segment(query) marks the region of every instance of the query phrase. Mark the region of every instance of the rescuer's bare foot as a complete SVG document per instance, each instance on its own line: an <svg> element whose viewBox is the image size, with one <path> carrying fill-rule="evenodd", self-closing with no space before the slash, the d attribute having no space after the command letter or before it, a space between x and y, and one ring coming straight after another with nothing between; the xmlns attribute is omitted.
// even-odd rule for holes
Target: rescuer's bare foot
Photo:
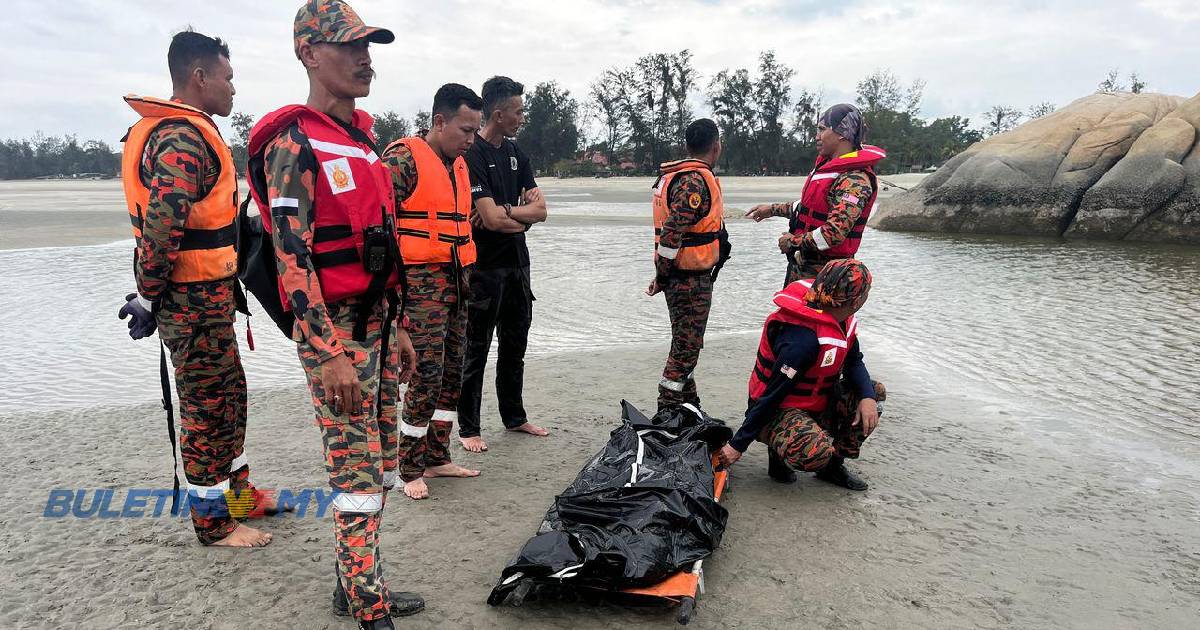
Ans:
<svg viewBox="0 0 1200 630"><path fill-rule="evenodd" d="M480 471L468 469L453 463L440 465L427 468L424 474L425 478L446 477L456 477L461 478L476 477L480 475Z"/></svg>
<svg viewBox="0 0 1200 630"><path fill-rule="evenodd" d="M475 437L459 438L460 442L465 450L475 453L480 453L488 450L488 446L481 436L473 436Z"/></svg>
<svg viewBox="0 0 1200 630"><path fill-rule="evenodd" d="M263 547L270 543L272 539L272 534L261 531L243 524L238 524L235 528L229 535L222 539L213 543L212 546L238 547Z"/></svg>
<svg viewBox="0 0 1200 630"><path fill-rule="evenodd" d="M429 490L423 478L418 479L404 483L403 491L410 499L419 500L425 499L429 497Z"/></svg>

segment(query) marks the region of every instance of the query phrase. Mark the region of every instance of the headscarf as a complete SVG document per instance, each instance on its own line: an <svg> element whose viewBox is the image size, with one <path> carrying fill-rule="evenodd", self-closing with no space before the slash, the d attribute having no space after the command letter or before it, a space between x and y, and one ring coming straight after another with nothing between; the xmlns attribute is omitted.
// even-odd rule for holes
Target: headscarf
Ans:
<svg viewBox="0 0 1200 630"><path fill-rule="evenodd" d="M834 308L852 303L864 296L871 286L872 277L866 266L856 259L836 259L827 263L817 275L805 297L809 304L816 308Z"/></svg>
<svg viewBox="0 0 1200 630"><path fill-rule="evenodd" d="M860 149L865 139L866 128L860 110L853 105L847 104L839 104L831 107L825 111L819 119L818 124L833 130L837 134L852 143L856 149Z"/></svg>

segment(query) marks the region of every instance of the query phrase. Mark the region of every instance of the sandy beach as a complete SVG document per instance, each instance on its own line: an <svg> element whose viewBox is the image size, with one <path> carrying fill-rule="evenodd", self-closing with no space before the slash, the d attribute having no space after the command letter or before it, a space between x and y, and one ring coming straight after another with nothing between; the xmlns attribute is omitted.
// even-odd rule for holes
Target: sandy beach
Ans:
<svg viewBox="0 0 1200 630"><path fill-rule="evenodd" d="M732 513L723 546L706 565L707 589L694 628L1180 628L1194 626L1200 601L1200 556L1194 479L1175 476L1169 461L1155 467L1133 466L1116 445L1093 436L1041 430L1008 412L1006 398L927 379L876 355L872 372L890 387L884 421L856 466L873 485L868 493L850 493L806 478L784 487L765 477L765 453L759 444L734 469L727 504ZM4 538L0 627L351 627L327 609L332 580L332 533L329 519L278 517L262 524L276 535L273 544L263 550L235 551L200 547L183 519L43 519L43 504L51 488L169 487L170 458L156 405L31 414L1 419L11 435L0 466L12 473L0 489ZM455 446L457 460L484 469L479 480L434 482L434 499L420 504L392 496L384 511L384 559L391 585L424 593L429 609L401 624L404 628L591 628L674 627L673 613L656 609L536 602L521 608L489 608L484 601L501 568L535 528L551 499L606 440L622 397L649 408L665 344L600 352L566 353L531 361L527 375L530 413L554 430L545 441L500 433L494 416L484 424L493 446L489 454L468 456ZM319 440L304 387L252 391L248 443L253 478L261 487L324 487ZM755 339L739 334L708 343L697 378L710 414L739 418Z"/></svg>
<svg viewBox="0 0 1200 630"><path fill-rule="evenodd" d="M883 423L854 467L873 484L868 493L849 493L806 477L785 487L767 479L765 451L757 444L734 469L727 501L731 514L723 545L705 565L707 588L693 624L697 628L954 628L1137 629L1194 627L1200 615L1200 432L1195 421L1198 261L1194 249L1022 239L925 236L871 231L862 251L878 278L861 329L868 365L889 390ZM236 551L200 547L186 518L48 518L43 513L52 490L114 490L118 510L129 489L170 488L171 458L157 397L157 351L153 343L133 343L113 313L128 288L128 229L117 182L10 182L0 185L1 302L22 306L0 311L1 353L22 359L0 377L0 425L9 437L0 461L9 483L0 484L2 627L351 628L328 610L333 574L331 519L287 516L261 523L276 539L266 550ZM385 507L383 555L391 586L425 594L428 611L398 624L405 628L674 628L673 611L535 601L520 608L489 608L484 601L504 565L537 527L545 510L617 425L621 398L651 409L670 330L661 300L640 294L650 274L646 196L652 179L545 181L554 217L531 236L536 302L526 380L527 408L553 431L545 441L500 432L490 388L485 391L485 433L494 448L484 456L453 449L458 461L484 470L479 480L433 482L434 499L417 504L395 494ZM758 331L781 273L774 243L780 224L730 221L735 254L721 277L697 378L708 413L740 424ZM260 317L253 319L258 351L242 350L251 390L247 450L255 483L269 489L326 488L319 436L293 346ZM731 211L792 197L800 178L728 178L723 185ZM1136 361L1112 348L1140 348ZM43 308L47 294L65 307ZM1105 308L1086 308L1103 294ZM920 175L894 179L908 186Z"/></svg>

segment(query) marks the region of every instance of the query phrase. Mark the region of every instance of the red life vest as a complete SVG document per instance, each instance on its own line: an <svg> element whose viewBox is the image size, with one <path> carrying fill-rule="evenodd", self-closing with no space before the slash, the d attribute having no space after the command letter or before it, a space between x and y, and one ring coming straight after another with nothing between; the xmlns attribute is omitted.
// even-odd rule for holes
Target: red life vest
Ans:
<svg viewBox="0 0 1200 630"><path fill-rule="evenodd" d="M862 149L842 156L818 162L806 180L799 204L794 209L789 230L794 234L812 232L823 257L831 259L850 258L856 254L868 219L875 206L879 191L878 181L873 169L887 155L884 150L876 146L864 145ZM872 194L847 238L836 246L828 247L822 234L817 230L827 222L829 210L828 193L839 175L853 171L865 172L871 182Z"/></svg>
<svg viewBox="0 0 1200 630"><path fill-rule="evenodd" d="M323 299L328 302L335 302L367 293L373 277L363 265L364 229L377 228L394 222L395 210L391 175L371 145L354 139L348 131L324 113L302 105L289 105L267 115L251 129L248 151L253 164L269 142L294 122L298 122L318 163L314 185L311 261L317 273ZM252 184L251 192L259 208L265 230L271 232L273 220L296 215L297 200L281 197L274 198L269 203ZM365 111L355 110L352 125L373 139L372 118ZM385 289L399 284L398 266L386 279ZM290 303L280 280L280 293L284 308L290 311ZM251 182L255 181L256 173L250 173Z"/></svg>
<svg viewBox="0 0 1200 630"><path fill-rule="evenodd" d="M763 395L773 374L776 358L771 342L778 324L796 325L811 329L816 333L820 347L817 361L811 366L789 366L790 369L805 370L800 378L796 379L793 389L780 404L779 408L794 408L816 413L822 412L826 409L833 386L840 377L845 358L856 338L857 320L853 315L843 326L823 311L809 307L804 297L811 285L811 281L801 280L793 283L775 295L774 302L779 308L768 317L764 325L755 366L749 381L749 397L753 402Z"/></svg>

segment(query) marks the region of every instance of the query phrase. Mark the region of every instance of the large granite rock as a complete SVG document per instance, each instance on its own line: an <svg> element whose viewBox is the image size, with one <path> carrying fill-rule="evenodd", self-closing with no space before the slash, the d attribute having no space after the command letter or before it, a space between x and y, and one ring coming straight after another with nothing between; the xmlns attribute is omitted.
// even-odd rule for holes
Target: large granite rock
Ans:
<svg viewBox="0 0 1200 630"><path fill-rule="evenodd" d="M1200 151L1194 151L1200 119L1200 96L1189 100L1164 94L1091 94L1053 113L971 146L912 190L882 203L872 217L872 225L887 230L1066 236L1089 238L1157 240L1200 242Z"/></svg>

